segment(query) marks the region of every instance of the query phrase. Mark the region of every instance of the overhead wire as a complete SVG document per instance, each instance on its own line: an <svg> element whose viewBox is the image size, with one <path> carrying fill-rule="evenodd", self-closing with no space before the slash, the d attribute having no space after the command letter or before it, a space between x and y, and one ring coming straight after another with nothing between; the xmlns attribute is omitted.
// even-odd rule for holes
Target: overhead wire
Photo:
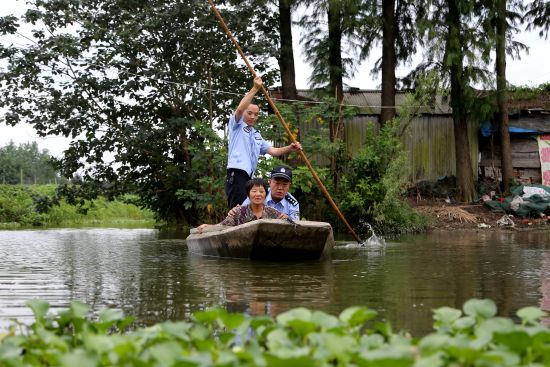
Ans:
<svg viewBox="0 0 550 367"><path fill-rule="evenodd" d="M172 81L160 78L148 76L142 74L130 72L129 71L116 69L118 72L153 81L160 83L162 83L185 87L198 90L221 94L236 96L242 96L242 93L237 93L211 88L179 82ZM283 98L271 97L274 100L282 102L305 104L330 104L330 102L314 100L304 100ZM389 106L379 105L363 105L342 103L341 107L360 108L378 108L382 109L391 108L398 108L402 106L398 105ZM31 45L27 45L23 46L22 44L16 42L4 40L0 37L0 41L9 42L13 44L17 44L21 47L15 47L21 49L26 50L30 49ZM106 66L95 64L90 64L102 68L107 72ZM412 108L428 108L431 106L409 106ZM36 44L37 43L27 37L17 33L20 36L31 41ZM76 60L74 61L85 62L89 61L85 59ZM361 90L358 91L360 94Z"/></svg>

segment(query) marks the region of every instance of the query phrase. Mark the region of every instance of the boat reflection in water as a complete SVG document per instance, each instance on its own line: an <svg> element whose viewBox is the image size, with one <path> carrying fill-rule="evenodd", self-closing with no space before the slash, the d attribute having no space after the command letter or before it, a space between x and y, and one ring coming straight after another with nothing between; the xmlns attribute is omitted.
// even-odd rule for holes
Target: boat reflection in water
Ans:
<svg viewBox="0 0 550 367"><path fill-rule="evenodd" d="M334 300L334 269L331 261L285 262L281 263L271 262L257 262L246 260L212 258L197 256L188 256L189 282L194 284L194 291L202 294L204 307L219 305L224 307L231 312L244 312L251 315L266 315L275 316L292 308L303 306L313 309L326 309Z"/></svg>

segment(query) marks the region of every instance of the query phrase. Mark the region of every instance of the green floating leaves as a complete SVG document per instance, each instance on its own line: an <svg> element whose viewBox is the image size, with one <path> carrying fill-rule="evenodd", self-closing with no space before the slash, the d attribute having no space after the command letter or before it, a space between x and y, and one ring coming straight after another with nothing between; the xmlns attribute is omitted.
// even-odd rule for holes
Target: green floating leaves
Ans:
<svg viewBox="0 0 550 367"><path fill-rule="evenodd" d="M60 358L60 363L62 367L72 367L76 366L83 367L95 367L99 365L99 357L92 352L80 349L77 349L65 355Z"/></svg>
<svg viewBox="0 0 550 367"><path fill-rule="evenodd" d="M434 316L435 324L436 328L447 327L451 327L452 324L462 315L461 311L453 308L447 307L442 307L434 310Z"/></svg>
<svg viewBox="0 0 550 367"><path fill-rule="evenodd" d="M373 319L377 316L377 311L371 310L366 307L351 307L346 309L340 314L339 319L345 323L350 327L359 326L363 325L366 322Z"/></svg>
<svg viewBox="0 0 550 367"><path fill-rule="evenodd" d="M524 352L532 343L532 339L526 331L522 330L516 330L508 332L499 332L494 334L494 341L506 347L515 352L520 353Z"/></svg>
<svg viewBox="0 0 550 367"><path fill-rule="evenodd" d="M546 314L537 308L529 307L517 311L522 323L518 324L508 318L496 317L496 306L492 301L473 299L464 304L464 313L451 307L442 307L434 310L434 332L416 339L403 332L393 333L390 321L375 321L376 312L365 307L350 307L336 317L320 311L301 308L290 310L277 316L275 321L265 316L254 317L230 313L220 307L194 313L191 321L167 322L126 332L120 328L131 320L118 310L109 309L99 312L98 317L90 318L88 306L74 301L69 308L54 315L48 314L49 306L46 301L34 300L28 301L37 321L29 326L19 324L0 336L0 366L144 366L266 366L341 366L436 367L477 366L482 367L541 366L550 365L550 329L538 322ZM23 330L20 336L14 330Z"/></svg>
<svg viewBox="0 0 550 367"><path fill-rule="evenodd" d="M535 307L525 307L517 311L517 316L521 318L524 324L529 323L536 323L541 319L546 316L547 316L547 313Z"/></svg>
<svg viewBox="0 0 550 367"><path fill-rule="evenodd" d="M179 344L174 341L165 341L167 342L160 343L149 348L148 351L154 360L160 363L160 365L169 366L174 365L175 362L183 355L183 351Z"/></svg>
<svg viewBox="0 0 550 367"><path fill-rule="evenodd" d="M471 316L476 317L476 319L487 319L495 316L497 312L497 308L495 303L491 300L485 299L486 300L476 299L471 299L464 304L463 309L465 314Z"/></svg>
<svg viewBox="0 0 550 367"><path fill-rule="evenodd" d="M31 309L34 315L37 322L39 322L44 319L50 307L48 302L43 300L37 299L33 299L26 301L26 305Z"/></svg>

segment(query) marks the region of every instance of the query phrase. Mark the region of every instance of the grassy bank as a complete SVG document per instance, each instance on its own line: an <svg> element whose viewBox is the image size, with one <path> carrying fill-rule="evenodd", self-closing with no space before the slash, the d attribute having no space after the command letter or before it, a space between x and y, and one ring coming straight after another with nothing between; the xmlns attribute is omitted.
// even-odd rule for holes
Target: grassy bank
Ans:
<svg viewBox="0 0 550 367"><path fill-rule="evenodd" d="M126 202L128 198L123 198L113 201L109 201L104 198L100 198L91 202L87 202L85 206L87 210L85 214L78 207L62 201L57 205L53 205L47 209L44 204L54 197L56 185L0 185L0 228L19 228L33 226L67 227L92 226L137 227L151 227L155 225L154 214L150 211L141 209L134 205Z"/></svg>

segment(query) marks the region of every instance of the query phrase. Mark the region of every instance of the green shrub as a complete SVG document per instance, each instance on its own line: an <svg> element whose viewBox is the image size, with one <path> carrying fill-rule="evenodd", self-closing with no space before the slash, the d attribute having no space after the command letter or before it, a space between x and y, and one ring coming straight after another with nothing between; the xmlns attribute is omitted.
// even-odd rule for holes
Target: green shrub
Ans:
<svg viewBox="0 0 550 367"><path fill-rule="evenodd" d="M41 225L54 226L75 226L84 225L88 226L101 225L118 225L125 226L138 224L142 226L152 227L155 223L154 214L148 210L144 210L131 203L133 197L129 194L119 199L110 201L102 196L92 201L87 200L69 205L65 200L57 198L55 185L31 185L27 186L13 185L0 185L0 221L2 228L13 228L19 226L37 226Z"/></svg>
<svg viewBox="0 0 550 367"><path fill-rule="evenodd" d="M355 227L362 228L361 223L367 222L371 223L378 233L393 234L400 234L420 231L426 229L427 219L413 211L404 199L405 187L408 180L407 159L398 134L401 125L397 120L386 123L380 131L376 134L373 124L370 125L363 148L354 156L346 173L342 180L342 186L340 192L342 210L347 218Z"/></svg>
<svg viewBox="0 0 550 367"><path fill-rule="evenodd" d="M103 310L93 321L86 317L90 309L84 304L73 302L69 308L54 316L48 313L48 302L33 299L27 303L36 317L32 325L15 324L4 334L0 334L0 366L224 366L415 366L541 366L550 364L550 329L539 323L545 313L534 307L523 308L516 313L521 323L517 324L510 319L496 316L497 309L493 301L473 299L465 303L462 310L445 307L434 310L434 332L417 339L404 332L394 333L389 323L376 321L377 312L364 307L349 307L337 316L303 308L293 309L279 315L274 319L264 316L251 317L241 314L233 314L219 308L195 312L191 321L165 322L149 327L126 331L133 319L114 309Z"/></svg>

